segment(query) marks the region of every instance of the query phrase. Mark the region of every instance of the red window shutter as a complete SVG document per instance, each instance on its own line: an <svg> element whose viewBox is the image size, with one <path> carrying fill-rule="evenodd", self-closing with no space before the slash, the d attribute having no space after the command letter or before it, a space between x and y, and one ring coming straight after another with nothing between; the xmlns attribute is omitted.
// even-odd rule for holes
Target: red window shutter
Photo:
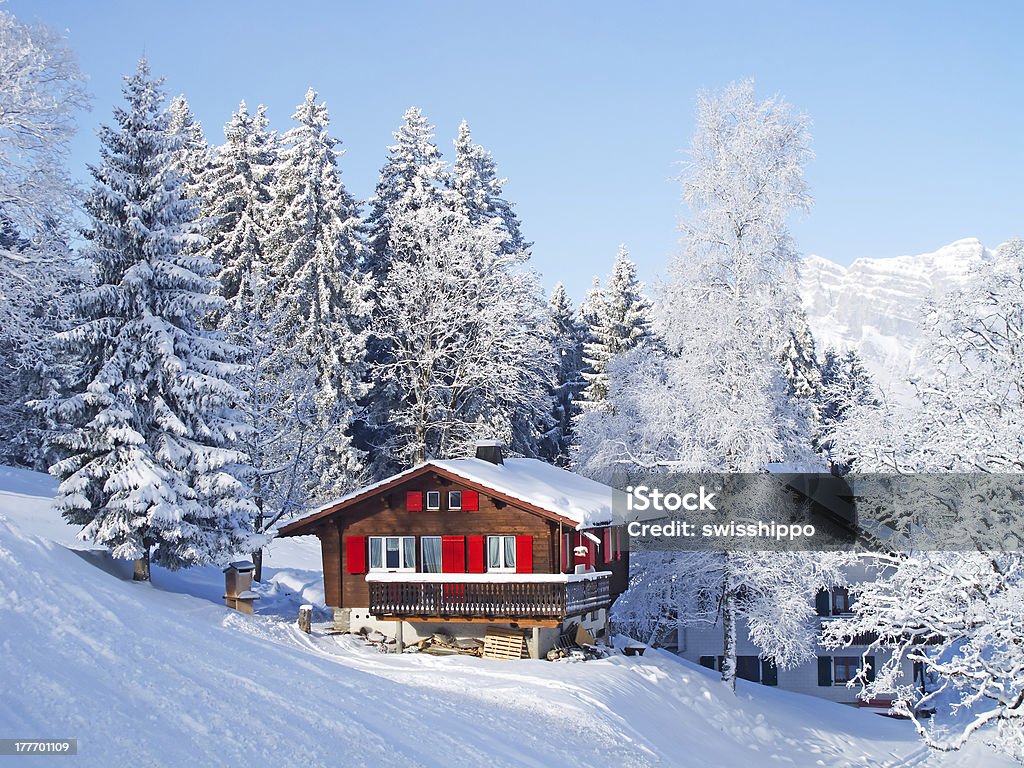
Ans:
<svg viewBox="0 0 1024 768"><path fill-rule="evenodd" d="M423 494L419 491L408 491L406 494L406 507L408 512L423 511Z"/></svg>
<svg viewBox="0 0 1024 768"><path fill-rule="evenodd" d="M622 531L620 526L616 526L614 532L614 559L619 562L622 558Z"/></svg>
<svg viewBox="0 0 1024 768"><path fill-rule="evenodd" d="M564 573L571 570L572 544L572 539L571 534L563 534L561 540L561 571Z"/></svg>
<svg viewBox="0 0 1024 768"><path fill-rule="evenodd" d="M596 551L597 547L595 542L587 536L586 542L588 552L587 555L587 565L590 569L596 567L597 561Z"/></svg>
<svg viewBox="0 0 1024 768"><path fill-rule="evenodd" d="M462 511L479 511L479 499L477 491L465 490L462 493Z"/></svg>
<svg viewBox="0 0 1024 768"><path fill-rule="evenodd" d="M364 574L367 572L366 561L366 539L362 536L348 536L346 539L346 572L350 574Z"/></svg>
<svg viewBox="0 0 1024 768"><path fill-rule="evenodd" d="M516 573L533 573L532 535L519 535L514 538L516 538Z"/></svg>
<svg viewBox="0 0 1024 768"><path fill-rule="evenodd" d="M612 527L608 526L603 530L602 561L609 564L613 559L613 534Z"/></svg>
<svg viewBox="0 0 1024 768"><path fill-rule="evenodd" d="M442 536L442 571L445 573L465 573L465 541L463 536Z"/></svg>
<svg viewBox="0 0 1024 768"><path fill-rule="evenodd" d="M486 571L484 554L485 550L485 541L484 536L467 536L468 564L468 573L483 573Z"/></svg>

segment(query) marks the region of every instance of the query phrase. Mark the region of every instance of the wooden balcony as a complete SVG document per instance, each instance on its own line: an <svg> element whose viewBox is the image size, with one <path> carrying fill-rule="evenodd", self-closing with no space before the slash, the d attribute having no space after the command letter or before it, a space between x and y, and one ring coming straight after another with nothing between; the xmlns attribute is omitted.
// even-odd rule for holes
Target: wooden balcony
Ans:
<svg viewBox="0 0 1024 768"><path fill-rule="evenodd" d="M445 620L557 623L568 617L611 606L610 572L583 574L458 574L383 573L367 575L370 613L380 619Z"/></svg>

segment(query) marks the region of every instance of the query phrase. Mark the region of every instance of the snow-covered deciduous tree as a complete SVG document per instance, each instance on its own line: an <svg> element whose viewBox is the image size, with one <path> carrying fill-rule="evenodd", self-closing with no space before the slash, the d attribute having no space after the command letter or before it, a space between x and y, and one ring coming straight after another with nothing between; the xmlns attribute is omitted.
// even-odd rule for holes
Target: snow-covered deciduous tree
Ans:
<svg viewBox="0 0 1024 768"><path fill-rule="evenodd" d="M811 202L802 171L810 154L806 119L777 97L758 102L751 81L729 85L720 95L702 95L683 190L692 214L684 225L684 250L673 263L656 308L654 327L660 348L636 350L619 358L610 368L607 383L610 409L583 414L576 460L585 473L598 474L622 468L758 473L773 463L813 463L809 408L791 395L782 360L799 305L795 288L795 255L785 222L792 211L808 208ZM683 577L677 580L675 596L705 599L717 606L724 633L722 678L735 686L737 621L758 606L769 607L772 600L749 604L741 596L762 594L756 580L788 573L796 600L811 600L804 588L820 559L800 553L800 568L766 552L762 569L739 553L702 552L680 557ZM776 622L789 621L790 602L779 601ZM763 594L785 591L765 580ZM715 574L709 578L687 578L685 574Z"/></svg>
<svg viewBox="0 0 1024 768"><path fill-rule="evenodd" d="M923 739L938 749L957 749L978 732L1024 761L1024 609L1024 557L1020 553L1020 493L1006 493L1007 476L1021 474L1024 437L1024 242L1016 240L1003 245L990 265L980 265L966 288L925 309L923 348L931 371L916 384L921 403L854 402L832 430L835 454L861 472L922 473L960 473L936 496L909 500L910 516L928 507L921 535L940 535L944 546L958 541L963 551L924 551L892 545L895 551L865 556L879 566L879 577L860 586L853 617L830 628L829 639L839 646L856 633L871 632L879 637L869 650L882 647L893 654L864 689L864 696L896 696L896 709L913 718ZM940 678L937 689L925 692L900 679L897 673L903 661L921 662ZM938 531L930 531L928 522L955 494L957 505L969 514L955 516ZM929 724L918 719L917 710L938 708ZM965 503L981 499L978 509Z"/></svg>
<svg viewBox="0 0 1024 768"><path fill-rule="evenodd" d="M361 440L373 456L373 476L381 477L423 459L464 455L476 438L501 437L514 452L537 455L540 439L553 426L549 393L555 364L539 282L527 267L528 258L511 205L500 197L502 184L490 155L473 143L466 128L457 143L459 179L452 177L433 141L432 128L417 108L408 109L381 173L366 225L371 245L370 269L374 280L374 306L369 349L371 392Z"/></svg>
<svg viewBox="0 0 1024 768"><path fill-rule="evenodd" d="M64 457L50 469L61 481L54 505L70 523L83 526L81 538L110 547L115 557L135 559L137 579L148 579L150 558L169 568L222 561L251 548L253 506L247 498L248 459L236 446L244 428L234 408L243 396L229 381L238 368L231 360L235 350L201 330L199 322L221 304L213 278L214 264L201 250L202 239L196 232L194 204L182 197L181 178L173 166L181 135L170 131L159 80L153 79L144 59L122 88L127 106L115 108L115 125L100 130L102 162L91 171L95 180L85 205L91 221L85 254L93 268L92 284L75 298L82 322L59 336L64 347L75 356L78 366L70 395L43 402L42 407L68 430L57 438Z"/></svg>
<svg viewBox="0 0 1024 768"><path fill-rule="evenodd" d="M369 311L369 283L361 267L367 259L356 202L343 185L337 165L339 141L330 135L327 105L317 102L317 93L310 89L292 117L299 123L284 135L273 182L267 255L273 312L273 350L267 363L269 374L287 380L287 398L282 405L287 420L298 430L291 443L309 456L303 484L312 500L323 500L356 488L364 479L364 454L353 445L351 428L359 413L358 400L363 396L366 358L366 333Z"/></svg>
<svg viewBox="0 0 1024 768"><path fill-rule="evenodd" d="M585 367L583 375L587 385L582 403L583 409L608 408L607 368L611 359L649 341L651 337L651 303L643 293L643 285L636 276L636 268L623 244L619 249L606 287L602 290L596 282L587 297L582 313L588 335L583 352Z"/></svg>
<svg viewBox="0 0 1024 768"><path fill-rule="evenodd" d="M73 55L61 37L44 27L23 24L7 11L0 10L0 128L0 207L24 236L30 240L52 220L64 218L71 206L71 183L64 164L74 130L74 112L88 107L83 78L79 71Z"/></svg>
<svg viewBox="0 0 1024 768"><path fill-rule="evenodd" d="M553 289L548 305L550 333L557 365L551 390L553 426L543 436L540 446L540 457L549 462L563 467L569 464L569 450L573 440L573 422L579 411L579 404L586 382L583 378L583 350L587 332L563 285L559 282Z"/></svg>
<svg viewBox="0 0 1024 768"><path fill-rule="evenodd" d="M520 453L535 437L528 432L550 412L548 390L553 371L553 355L546 329L547 316L536 276L525 269L523 252L507 253L503 247L506 231L494 219L474 224L463 214L440 204L405 212L399 220L400 234L391 236L396 257L389 270L387 282L377 288L379 310L372 333L385 345L389 356L375 363L375 382L390 394L390 440L382 448L400 467L428 459L465 455L476 439L498 436Z"/></svg>
<svg viewBox="0 0 1024 768"><path fill-rule="evenodd" d="M930 746L942 750L956 750L974 737L986 738L1019 760L1024 761L1024 621L1024 562L1019 553L922 552L869 555L866 559L877 567L876 579L857 585L853 617L826 625L823 642L838 648L848 644L854 635L878 637L864 652L881 660L873 680L859 680L865 696L895 698L894 711L912 719L920 735ZM939 682L926 691L902 673L907 661L922 665ZM921 712L936 710L934 717L925 720Z"/></svg>
<svg viewBox="0 0 1024 768"><path fill-rule="evenodd" d="M44 437L52 425L25 405L26 400L45 397L56 391L62 377L57 357L48 340L65 326L70 309L64 297L78 277L67 242L74 193L65 165L77 110L88 108L82 77L64 40L44 27L22 24L6 10L0 10L0 447L0 461L44 470L49 458Z"/></svg>

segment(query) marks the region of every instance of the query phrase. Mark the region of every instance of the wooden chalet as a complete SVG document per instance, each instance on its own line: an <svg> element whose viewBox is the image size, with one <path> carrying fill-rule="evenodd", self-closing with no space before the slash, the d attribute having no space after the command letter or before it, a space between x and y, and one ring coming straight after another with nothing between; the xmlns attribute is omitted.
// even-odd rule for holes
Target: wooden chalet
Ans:
<svg viewBox="0 0 1024 768"><path fill-rule="evenodd" d="M526 630L530 655L540 657L557 642L559 635L576 623L600 638L607 630L608 608L628 584L628 552L624 527L611 524L614 489L534 459L503 458L500 442L480 442L474 458L430 461L348 495L280 529L278 536L316 535L321 542L326 603L335 609L336 624L356 630L366 627L396 637L400 645L442 630L460 636L480 636L489 627Z"/></svg>

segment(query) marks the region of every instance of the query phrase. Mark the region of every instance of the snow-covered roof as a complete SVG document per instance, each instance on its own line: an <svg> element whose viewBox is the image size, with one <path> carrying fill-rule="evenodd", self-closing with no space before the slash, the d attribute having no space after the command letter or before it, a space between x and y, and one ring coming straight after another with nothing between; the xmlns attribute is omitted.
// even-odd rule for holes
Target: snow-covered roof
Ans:
<svg viewBox="0 0 1024 768"><path fill-rule="evenodd" d="M613 521L613 502L620 495L619 508L625 508L624 495L618 490L539 460L522 458L506 458L501 465L477 458L432 460L361 488L321 506L311 514L287 524L286 528L310 521L323 515L352 500L363 497L380 488L391 485L426 468L434 468L571 521L581 529L609 524Z"/></svg>
<svg viewBox="0 0 1024 768"><path fill-rule="evenodd" d="M452 460L435 460L428 463L471 481L573 521L582 529L611 523L613 518L613 501L620 492L608 486L539 460L523 458L507 458L500 466L481 459L469 458Z"/></svg>
<svg viewBox="0 0 1024 768"><path fill-rule="evenodd" d="M255 570L255 565L250 561L234 561L222 570L226 572L231 569L235 569L237 571L243 572Z"/></svg>

